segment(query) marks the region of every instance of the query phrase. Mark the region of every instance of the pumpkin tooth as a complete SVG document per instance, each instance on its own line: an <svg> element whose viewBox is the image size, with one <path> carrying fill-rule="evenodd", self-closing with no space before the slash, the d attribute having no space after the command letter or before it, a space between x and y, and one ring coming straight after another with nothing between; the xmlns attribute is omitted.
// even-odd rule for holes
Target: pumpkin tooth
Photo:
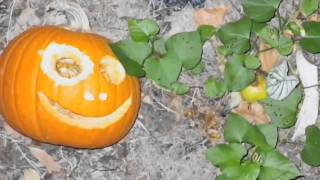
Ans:
<svg viewBox="0 0 320 180"><path fill-rule="evenodd" d="M125 70L121 63L117 60L111 57L107 56L106 56L101 60L100 64L101 72L107 80L113 84L118 85L122 83L125 80L126 74Z"/></svg>

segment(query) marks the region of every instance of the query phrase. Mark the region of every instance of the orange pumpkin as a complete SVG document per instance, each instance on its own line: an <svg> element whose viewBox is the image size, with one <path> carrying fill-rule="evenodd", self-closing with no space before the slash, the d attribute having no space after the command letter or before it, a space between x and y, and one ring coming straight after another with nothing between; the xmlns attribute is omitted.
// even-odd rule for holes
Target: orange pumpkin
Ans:
<svg viewBox="0 0 320 180"><path fill-rule="evenodd" d="M36 140L43 142L80 148L98 148L108 146L117 142L126 135L134 123L137 115L140 103L140 87L138 79L127 75L123 67L114 55L105 38L94 34L70 31L59 27L48 26L33 28L23 33L10 43L1 56L0 63L0 112L5 118L8 124L17 131Z"/></svg>

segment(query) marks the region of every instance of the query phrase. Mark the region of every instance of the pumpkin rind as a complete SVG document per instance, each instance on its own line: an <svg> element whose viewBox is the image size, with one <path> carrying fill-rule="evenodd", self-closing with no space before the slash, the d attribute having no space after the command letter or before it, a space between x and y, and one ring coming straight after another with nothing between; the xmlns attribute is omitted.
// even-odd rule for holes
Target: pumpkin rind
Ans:
<svg viewBox="0 0 320 180"><path fill-rule="evenodd" d="M0 60L0 111L9 125L19 132L36 140L47 143L63 145L80 148L96 148L108 146L117 142L126 135L134 123L137 115L140 103L140 87L138 79L127 74L122 83L114 84L108 81L101 72L99 64L103 57L109 56L116 59L105 38L94 34L69 31L58 27L49 26L47 27L39 27L33 28L25 32L12 41L4 51ZM93 69L94 73L90 74L87 78L74 85L66 86L60 85L56 85L52 79L41 69L42 53L51 43L62 44L75 47L88 56L94 65ZM102 117L114 112L125 101L130 97L132 102L126 113L120 118L104 128L83 128L65 123L61 121L40 102L38 95L39 92L44 93L51 101L68 110L81 116L90 117ZM89 100L84 97L84 93L91 95L95 98ZM105 99L99 98L102 94L106 97Z"/></svg>

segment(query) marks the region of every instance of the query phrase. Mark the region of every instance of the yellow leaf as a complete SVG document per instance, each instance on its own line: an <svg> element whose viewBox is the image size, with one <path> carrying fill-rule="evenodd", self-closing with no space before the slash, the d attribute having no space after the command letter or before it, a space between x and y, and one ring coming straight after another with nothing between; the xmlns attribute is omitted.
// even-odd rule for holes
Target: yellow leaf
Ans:
<svg viewBox="0 0 320 180"><path fill-rule="evenodd" d="M29 147L31 153L42 165L46 167L49 173L56 171L60 171L61 167L56 161L54 161L51 155L47 154L47 152L41 149L34 147Z"/></svg>
<svg viewBox="0 0 320 180"><path fill-rule="evenodd" d="M195 12L194 15L195 22L199 25L211 25L215 27L220 27L225 24L225 20L224 19L228 12L230 11L231 7L232 6L221 6L221 7L210 9L201 9Z"/></svg>

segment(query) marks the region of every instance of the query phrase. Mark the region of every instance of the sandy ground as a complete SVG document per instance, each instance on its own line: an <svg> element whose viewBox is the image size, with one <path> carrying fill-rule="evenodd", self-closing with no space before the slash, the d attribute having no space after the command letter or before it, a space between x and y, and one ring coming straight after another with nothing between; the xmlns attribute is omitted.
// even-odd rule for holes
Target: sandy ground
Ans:
<svg viewBox="0 0 320 180"><path fill-rule="evenodd" d="M222 142L221 127L224 123L225 109L225 99L218 101L208 100L200 89L195 88L186 96L180 97L161 90L152 85L149 81L142 79L143 101L137 122L126 138L119 143L111 147L95 150L82 150L37 143L27 138L8 135L3 127L3 123L0 124L0 180L12 180L19 179L26 168L33 168L45 179L59 180L63 179L122 180L201 180L214 179L218 171L206 161L204 155L206 150L213 145ZM94 0L90 1L82 0L77 0L89 18L92 31L105 36L114 41L124 39L127 35L127 18L150 18L156 20L161 25L163 35L169 35L181 31L196 30L192 15L195 10L189 5L180 11L175 11L162 5L160 1L154 0ZM70 24L70 18L62 11L58 11L54 8L58 1L40 0L0 0L0 45L1 49L15 36L31 26L47 24ZM285 143L285 139L293 132L289 130L281 133L280 149L293 160L306 177L300 179L320 179L320 168L311 168L302 164L298 152L302 148L301 143ZM206 79L212 75L218 76L222 73L219 71L217 59L212 47L216 42L205 44L203 57L206 68L202 76L194 77L184 75L181 80L189 84L201 86ZM50 173L30 154L29 146L41 148L52 156L62 167L61 171ZM232 3L232 10L226 18L226 22L238 19L241 12L240 1L236 0L207 0L204 6L210 8ZM288 0L282 7L281 13L289 15L291 11L299 1ZM51 2L51 8L46 7Z"/></svg>

